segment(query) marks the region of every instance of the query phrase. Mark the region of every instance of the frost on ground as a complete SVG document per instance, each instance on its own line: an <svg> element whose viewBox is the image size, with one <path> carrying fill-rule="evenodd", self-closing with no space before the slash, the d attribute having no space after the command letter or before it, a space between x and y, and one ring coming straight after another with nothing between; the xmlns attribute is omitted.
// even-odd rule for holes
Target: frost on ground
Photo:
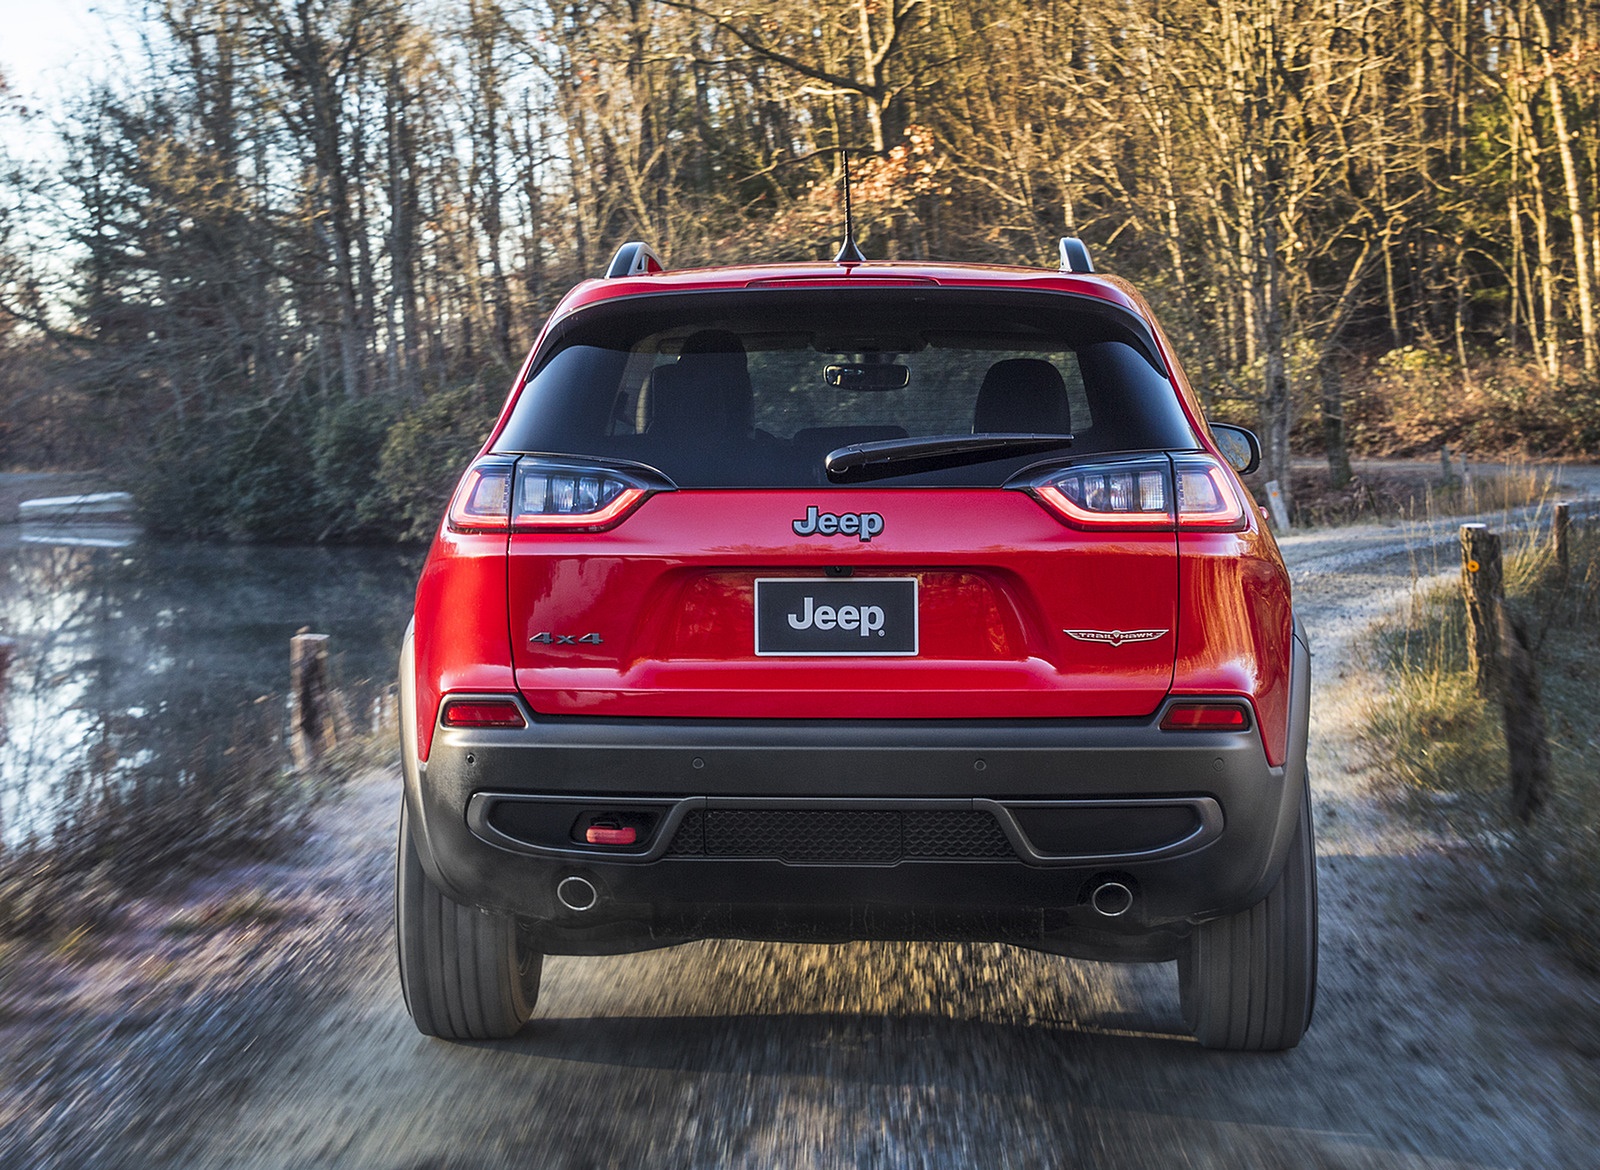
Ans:
<svg viewBox="0 0 1600 1170"><path fill-rule="evenodd" d="M1392 819L1372 791L1382 763L1365 758L1354 735L1362 694L1379 684L1357 654L1361 633L1420 577L1453 570L1456 520L1430 528L1359 528L1290 537L1283 543L1315 654L1311 768L1319 818L1324 957L1317 1020L1300 1048L1279 1057L1206 1053L1181 1034L1172 966L1106 967L995 946L884 944L815 947L716 942L621 958L549 960L534 1022L512 1043L454 1046L420 1038L405 1015L392 968L387 897L397 779L376 775L321 813L319 838L294 866L250 870L132 914L128 929L80 959L36 959L6 975L5 1046L24 1055L5 1071L0 1165L318 1167L995 1166L1593 1167L1600 1144L1600 990L1492 911L1472 862L1447 842ZM154 958L160 978L138 974Z"/></svg>
<svg viewBox="0 0 1600 1170"><path fill-rule="evenodd" d="M108 1167L157 1165L192 1138L195 1125L214 1122L246 1094L252 1076L318 1000L346 988L356 965L384 937L392 838L380 835L390 807L390 777L371 777L325 809L318 830L296 856L280 864L235 866L128 901L102 930L76 932L41 949L14 946L0 955L0 1167Z"/></svg>

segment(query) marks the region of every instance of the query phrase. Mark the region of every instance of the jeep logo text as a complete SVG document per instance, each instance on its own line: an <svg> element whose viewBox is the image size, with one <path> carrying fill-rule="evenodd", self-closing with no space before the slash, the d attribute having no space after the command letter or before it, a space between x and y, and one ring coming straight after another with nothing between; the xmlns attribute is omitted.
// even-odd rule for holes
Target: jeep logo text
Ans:
<svg viewBox="0 0 1600 1170"><path fill-rule="evenodd" d="M808 506L805 518L792 520L792 529L798 536L823 535L854 535L864 542L870 541L884 530L885 522L881 514L874 512L836 514L819 511L818 506Z"/></svg>
<svg viewBox="0 0 1600 1170"><path fill-rule="evenodd" d="M863 638L873 633L883 636L885 613L881 607L874 605L817 606L811 596L803 598L803 612L786 614L789 626L797 630L809 629L855 631Z"/></svg>

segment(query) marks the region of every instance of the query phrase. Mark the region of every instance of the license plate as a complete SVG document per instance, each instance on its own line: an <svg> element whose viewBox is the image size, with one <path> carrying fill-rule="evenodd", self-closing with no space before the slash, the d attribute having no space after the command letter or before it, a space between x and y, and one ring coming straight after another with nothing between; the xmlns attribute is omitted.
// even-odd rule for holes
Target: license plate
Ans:
<svg viewBox="0 0 1600 1170"><path fill-rule="evenodd" d="M822 579L816 578L755 579L755 653L759 656L915 656L918 652L918 581L914 578Z"/></svg>

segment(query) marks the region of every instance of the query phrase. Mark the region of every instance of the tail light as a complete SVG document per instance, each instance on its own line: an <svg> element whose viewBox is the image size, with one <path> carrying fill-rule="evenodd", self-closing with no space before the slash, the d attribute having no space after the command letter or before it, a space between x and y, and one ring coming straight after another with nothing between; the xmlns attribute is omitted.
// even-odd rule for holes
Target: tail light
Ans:
<svg viewBox="0 0 1600 1170"><path fill-rule="evenodd" d="M603 468L567 466L523 458L517 466L513 496L512 529L519 532L538 531L595 532L614 526L645 499L652 489L618 471Z"/></svg>
<svg viewBox="0 0 1600 1170"><path fill-rule="evenodd" d="M485 459L473 465L462 478L451 505L448 516L449 527L457 531L505 531L509 525L511 491L515 460Z"/></svg>
<svg viewBox="0 0 1600 1170"><path fill-rule="evenodd" d="M1158 531L1181 529L1235 531L1245 527L1245 511L1222 467L1208 456L1174 456L1080 464L1052 471L1020 485L1061 521L1077 528Z"/></svg>
<svg viewBox="0 0 1600 1170"><path fill-rule="evenodd" d="M1178 527L1183 530L1237 531L1245 527L1245 509L1234 488L1231 479L1216 460L1202 456L1183 456L1172 458L1177 488Z"/></svg>
<svg viewBox="0 0 1600 1170"><path fill-rule="evenodd" d="M1168 459L1164 458L1076 466L1054 471L1030 484L1027 490L1061 520L1076 527L1161 530L1173 527L1171 468Z"/></svg>
<svg viewBox="0 0 1600 1170"><path fill-rule="evenodd" d="M496 457L478 461L464 476L448 515L451 528L460 531L560 532L598 532L616 526L652 493L667 486L614 468L525 457L512 460Z"/></svg>

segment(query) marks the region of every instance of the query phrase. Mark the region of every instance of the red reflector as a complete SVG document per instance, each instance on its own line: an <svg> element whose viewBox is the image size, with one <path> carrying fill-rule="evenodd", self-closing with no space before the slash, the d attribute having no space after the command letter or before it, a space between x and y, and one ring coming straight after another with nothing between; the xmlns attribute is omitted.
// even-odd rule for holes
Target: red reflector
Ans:
<svg viewBox="0 0 1600 1170"><path fill-rule="evenodd" d="M1249 724L1248 716L1242 707L1230 704L1177 704L1169 707L1160 724L1161 730L1233 730L1246 728Z"/></svg>
<svg viewBox="0 0 1600 1170"><path fill-rule="evenodd" d="M619 827L599 825L590 825L586 830L585 837L588 844L603 845L631 845L637 842L637 830L630 826Z"/></svg>
<svg viewBox="0 0 1600 1170"><path fill-rule="evenodd" d="M446 707L443 718L444 725L448 727L524 727L525 722L518 707L511 701L480 700L476 701L453 701Z"/></svg>

